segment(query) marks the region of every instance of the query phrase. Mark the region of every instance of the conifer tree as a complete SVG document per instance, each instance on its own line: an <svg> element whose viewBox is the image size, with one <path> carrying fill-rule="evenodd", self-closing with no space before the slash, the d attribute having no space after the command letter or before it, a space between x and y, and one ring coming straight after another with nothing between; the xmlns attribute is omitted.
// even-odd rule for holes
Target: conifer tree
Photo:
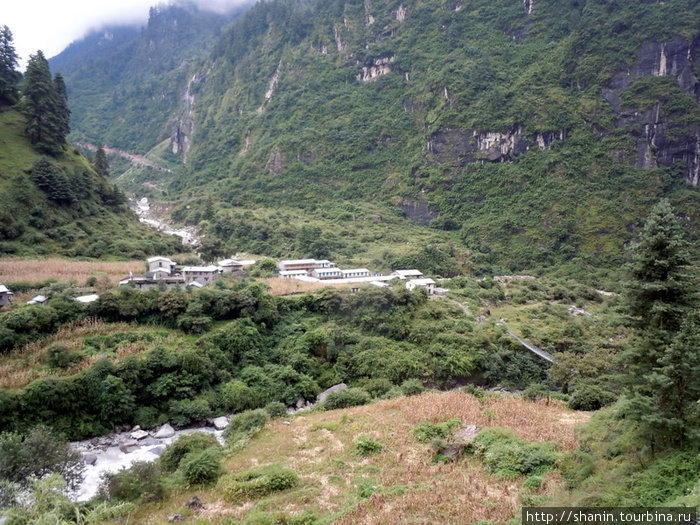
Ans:
<svg viewBox="0 0 700 525"><path fill-rule="evenodd" d="M100 144L97 149L93 162L93 166L99 175L100 175L108 179L109 175L109 165L107 157L104 148L102 144Z"/></svg>
<svg viewBox="0 0 700 525"><path fill-rule="evenodd" d="M693 419L697 417L697 404L700 387L700 347L692 348L688 341L697 340L697 323L688 320L697 305L697 287L690 270L692 259L686 230L674 214L669 202L664 199L652 209L643 229L640 242L634 247L630 275L631 279L627 286L627 307L632 316L636 339L622 357L629 368L628 389L618 407L620 414L641 423L642 429L653 446L664 441L676 442L687 441L693 432Z"/></svg>
<svg viewBox="0 0 700 525"><path fill-rule="evenodd" d="M18 63L18 58L13 43L13 37L10 29L5 25L0 28L0 105L14 105L18 100L18 92L17 85L21 75L16 70Z"/></svg>
<svg viewBox="0 0 700 525"><path fill-rule="evenodd" d="M56 99L56 105L55 109L57 122L59 128L58 131L62 138L61 142L63 141L70 131L70 111L68 105L68 97L65 82L61 74L57 73L54 77L54 84Z"/></svg>
<svg viewBox="0 0 700 525"><path fill-rule="evenodd" d="M69 114L65 98L65 85L61 78L56 82L52 80L48 62L40 50L35 55L31 55L27 67L22 102L22 108L27 120L25 130L32 144L41 152L56 155L62 151L68 127ZM57 87L63 92L59 94Z"/></svg>

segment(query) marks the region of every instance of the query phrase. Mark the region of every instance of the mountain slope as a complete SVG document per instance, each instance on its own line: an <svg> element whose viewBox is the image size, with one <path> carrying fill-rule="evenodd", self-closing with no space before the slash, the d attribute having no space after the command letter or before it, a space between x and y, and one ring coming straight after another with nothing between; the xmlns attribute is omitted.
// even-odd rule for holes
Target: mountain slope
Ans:
<svg viewBox="0 0 700 525"><path fill-rule="evenodd" d="M623 246L632 240L651 204L666 195L684 215L692 232L697 232L699 143L700 7L691 0L656 2L585 0L478 0L445 2L409 0L279 0L257 4L225 30L189 80L186 100L178 109L192 115L191 149L169 188L169 199L181 201L173 217L208 229L211 256L246 248L274 255L320 255L387 268L411 262L440 259L430 270L443 274L561 267L563 272L584 275L592 268L613 269L623 260ZM306 242L310 223L322 244ZM288 218L273 227L265 225L278 214Z"/></svg>
<svg viewBox="0 0 700 525"><path fill-rule="evenodd" d="M232 19L238 11L225 15L200 10L194 5L183 3L176 5L161 5L151 8L147 27L108 27L74 43L50 61L52 69L62 73L66 80L73 113L71 139L96 143L103 142L115 147L143 154L165 139L174 136L177 146L182 147L188 123L179 119L179 111L185 89L190 79L190 64L206 54L222 27Z"/></svg>
<svg viewBox="0 0 700 525"><path fill-rule="evenodd" d="M2 108L0 112L0 254L33 255L57 254L94 257L113 255L140 259L155 252L172 253L178 250L179 240L158 233L140 223L135 214L124 205L123 196L113 184L96 174L86 159L72 148L55 158L41 157L31 146L24 134L24 117L14 109Z"/></svg>

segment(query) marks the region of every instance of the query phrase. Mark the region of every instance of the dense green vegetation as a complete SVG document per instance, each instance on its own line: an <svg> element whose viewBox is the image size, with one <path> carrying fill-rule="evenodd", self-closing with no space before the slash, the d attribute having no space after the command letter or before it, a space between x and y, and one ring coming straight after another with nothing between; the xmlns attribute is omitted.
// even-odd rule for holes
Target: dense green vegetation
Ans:
<svg viewBox="0 0 700 525"><path fill-rule="evenodd" d="M208 232L205 250L210 258L243 250L274 256L319 256L388 269L400 260L424 260L429 249L440 254L435 272L445 276L470 271L478 274L544 268L591 282L619 269L625 245L634 239L652 204L665 195L689 219L688 228L696 236L697 190L686 182L695 152L683 148L694 141L693 123L698 121L698 104L688 75L698 77L693 43L697 37L698 5L688 0L659 3L539 0L530 14L520 2L476 0L465 3L338 0L328 2L281 0L258 3L215 36L200 29L204 46L178 74L194 80L187 91L196 103L179 106L169 94L143 108L149 112L167 102L157 116L138 111L141 126L133 126L137 108L154 97L135 91L158 90L174 71L145 69L138 65L170 48L141 49L144 38L183 14L178 11L158 10L142 36L128 41L133 55L107 43L97 64L80 64L77 46L54 61L82 94L97 69L99 79L119 63L117 87L128 81L133 95L107 108L85 96L74 100L74 113L84 115L74 136L85 136L114 119L99 119L124 106L123 125L110 128L109 142L149 154L171 169L172 173L148 171L129 179L128 190L175 203L174 219L198 225ZM185 165L167 151L175 133L165 126L165 114L195 127ZM652 76L664 42L679 53L666 56L683 75ZM163 32L161 42L180 42L173 55L185 55L192 35L180 28ZM615 74L646 65L621 88ZM653 147L646 142L645 125L658 125ZM640 148L647 148L652 161L640 160ZM372 70L379 75L370 81L357 80ZM309 244L309 227L321 230ZM144 125L155 127L145 139Z"/></svg>

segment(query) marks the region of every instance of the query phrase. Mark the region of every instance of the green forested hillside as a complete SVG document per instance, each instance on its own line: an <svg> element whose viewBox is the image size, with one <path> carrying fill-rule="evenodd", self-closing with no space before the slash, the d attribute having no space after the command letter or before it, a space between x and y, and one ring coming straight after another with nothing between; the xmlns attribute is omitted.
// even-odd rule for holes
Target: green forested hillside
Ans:
<svg viewBox="0 0 700 525"><path fill-rule="evenodd" d="M25 117L16 110L4 106L0 111L0 255L34 255L57 254L76 256L101 257L107 255L136 258L157 252L172 252L178 250L179 240L158 233L140 223L135 214L126 207L123 195L111 182L97 175L87 160L71 147L55 157L44 157L33 148L24 132Z"/></svg>
<svg viewBox="0 0 700 525"><path fill-rule="evenodd" d="M190 65L184 100L175 111L180 127L168 136L183 163L175 173L164 197L176 203L174 219L201 225L208 233L204 252L213 257L244 249L272 255L321 255L384 269L411 261L433 261L436 273L516 271L544 268L591 278L593 269L620 268L625 245L636 237L638 228L653 203L666 195L681 212L694 235L697 229L699 53L700 7L690 0L656 2L585 0L468 0L451 2L408 0L261 1L220 33L212 51ZM144 102L142 130L151 125L149 98L135 92L124 114ZM97 106L81 107L78 111L97 119ZM185 151L177 139L184 128L190 130ZM116 127L114 139L130 144Z"/></svg>

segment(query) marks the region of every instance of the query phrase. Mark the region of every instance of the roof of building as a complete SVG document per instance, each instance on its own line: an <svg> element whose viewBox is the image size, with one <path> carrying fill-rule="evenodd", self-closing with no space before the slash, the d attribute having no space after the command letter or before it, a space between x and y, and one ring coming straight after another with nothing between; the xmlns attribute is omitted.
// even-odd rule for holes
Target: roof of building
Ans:
<svg viewBox="0 0 700 525"><path fill-rule="evenodd" d="M432 279L428 278L424 279L414 279L410 281L413 285L417 286L421 286L434 285L435 283L436 282Z"/></svg>
<svg viewBox="0 0 700 525"><path fill-rule="evenodd" d="M43 295L37 295L25 304L38 304L46 302L48 299L48 297Z"/></svg>
<svg viewBox="0 0 700 525"><path fill-rule="evenodd" d="M185 286L189 287L202 288L204 285L196 281L192 281Z"/></svg>
<svg viewBox="0 0 700 525"><path fill-rule="evenodd" d="M218 262L219 267L220 266L243 266L243 262L233 259L225 259Z"/></svg>
<svg viewBox="0 0 700 525"><path fill-rule="evenodd" d="M88 303L93 302L99 299L99 295L97 294L90 294L82 296L76 297L73 300L77 302L84 303Z"/></svg>
<svg viewBox="0 0 700 525"><path fill-rule="evenodd" d="M12 293L5 285L0 285L0 293L4 293L9 295L13 295L13 291Z"/></svg>
<svg viewBox="0 0 700 525"><path fill-rule="evenodd" d="M374 280L376 281L370 281L370 283L371 285L383 288L389 288L392 286L391 285L385 282L378 281Z"/></svg>
<svg viewBox="0 0 700 525"><path fill-rule="evenodd" d="M147 261L149 264L153 262L161 261L165 261L172 264L176 264L175 262L170 259L166 257L159 256L155 256L147 259Z"/></svg>
<svg viewBox="0 0 700 525"><path fill-rule="evenodd" d="M211 265L207 266L187 266L182 269L183 273L190 272L217 272L221 269L218 266Z"/></svg>
<svg viewBox="0 0 700 525"><path fill-rule="evenodd" d="M392 273L395 275L403 278L408 277L419 277L423 276L423 273L416 269L411 269L407 270L397 270Z"/></svg>
<svg viewBox="0 0 700 525"><path fill-rule="evenodd" d="M350 269L342 270L343 273L370 273L368 269L364 268L357 268L355 269Z"/></svg>
<svg viewBox="0 0 700 525"><path fill-rule="evenodd" d="M293 265L300 264L305 264L312 265L318 262L314 259L299 259L297 260L283 260L279 261L279 266Z"/></svg>

